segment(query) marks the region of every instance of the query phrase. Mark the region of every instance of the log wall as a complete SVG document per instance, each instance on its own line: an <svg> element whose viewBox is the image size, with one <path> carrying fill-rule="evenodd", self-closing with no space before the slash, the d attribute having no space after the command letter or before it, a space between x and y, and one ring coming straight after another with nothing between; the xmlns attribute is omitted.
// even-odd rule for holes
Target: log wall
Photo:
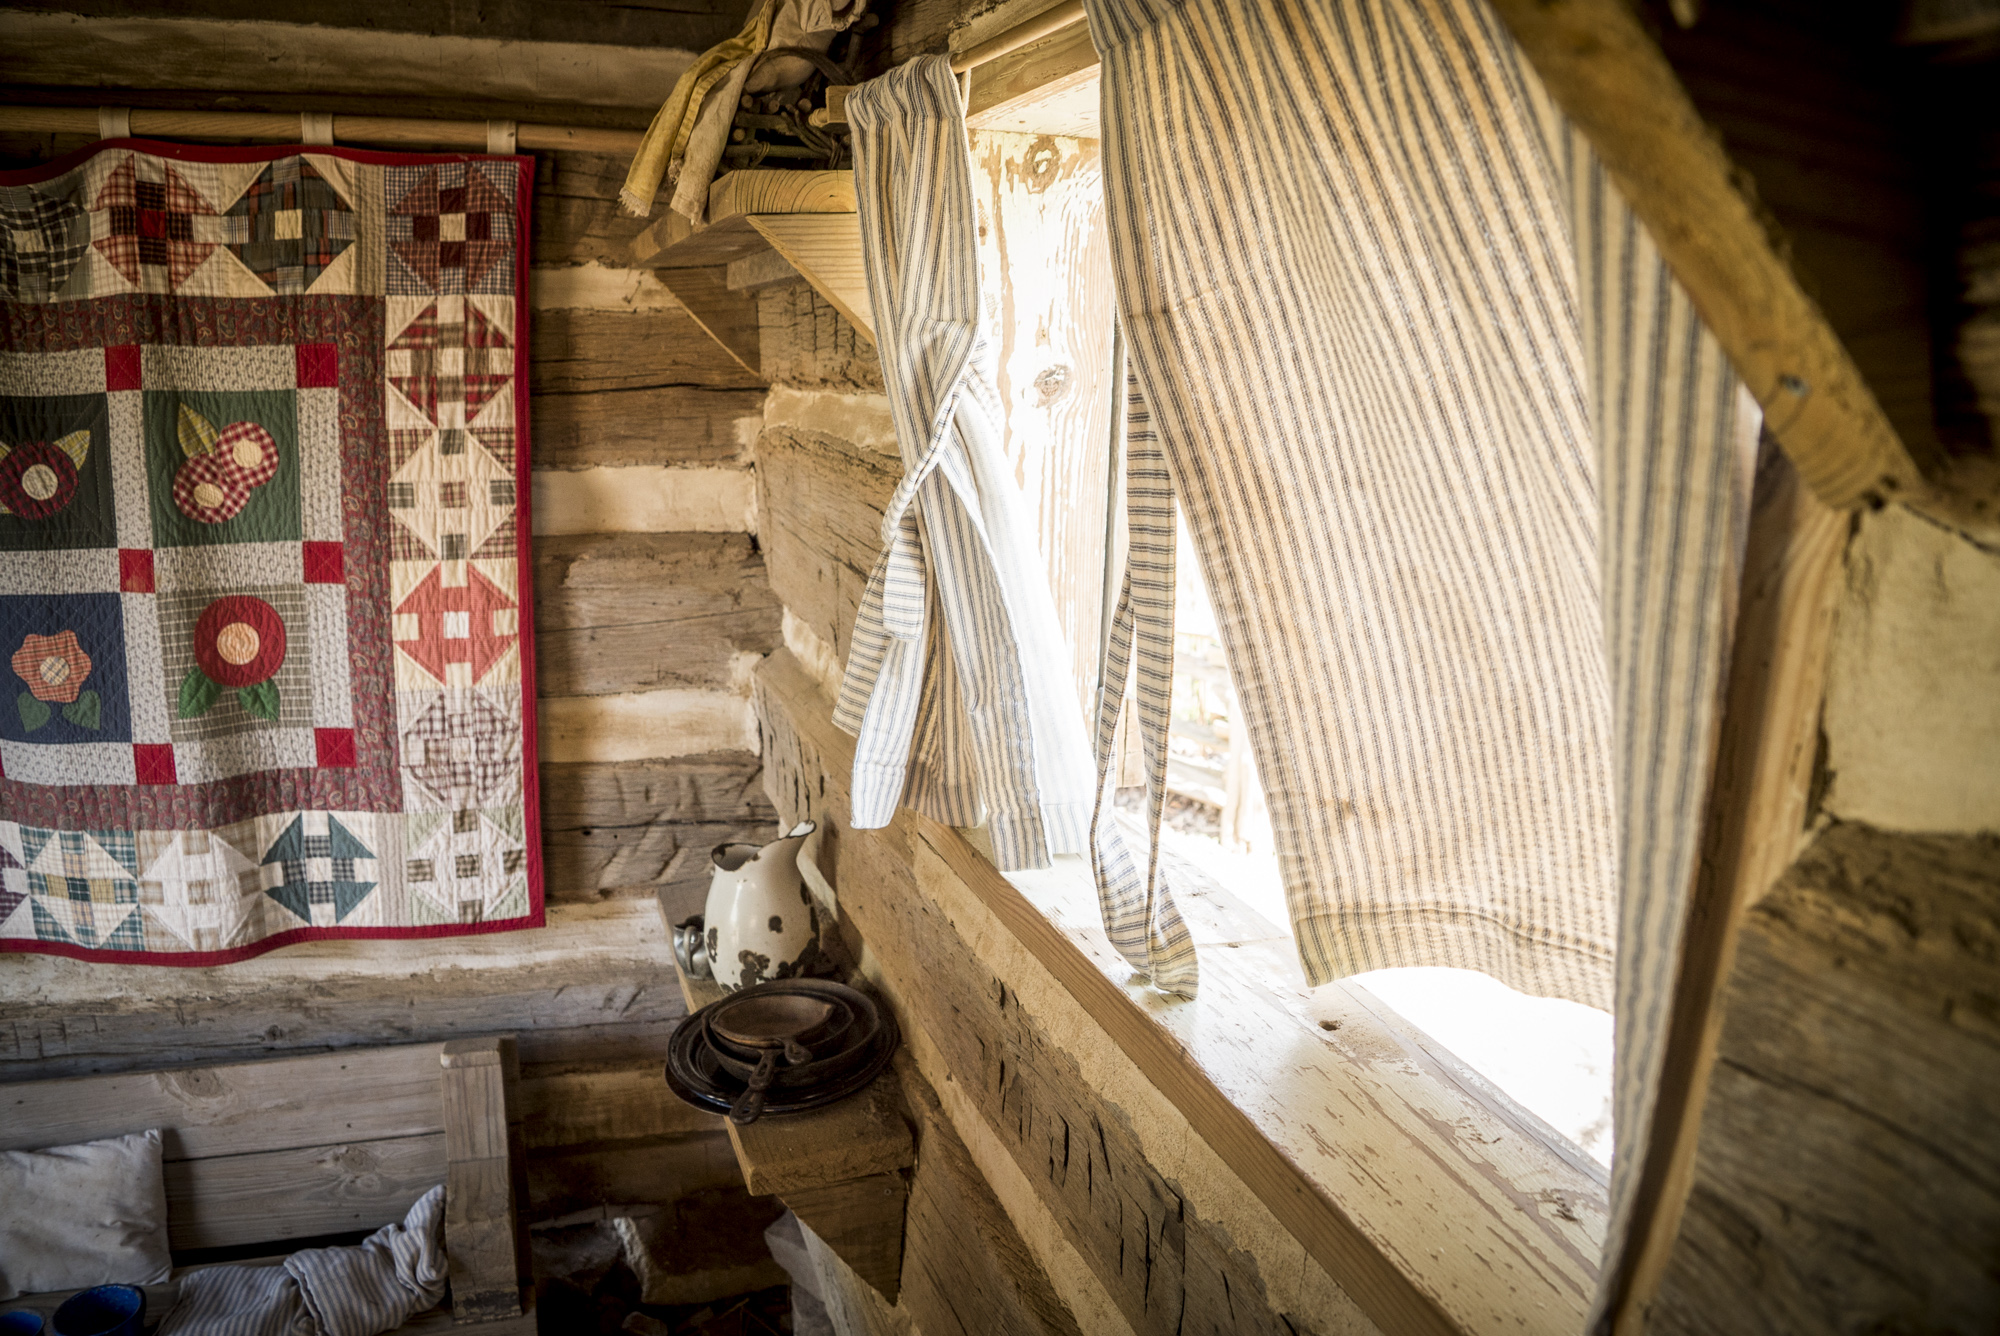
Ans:
<svg viewBox="0 0 2000 1336"><path fill-rule="evenodd" d="M666 1039L684 1015L657 900L676 918L700 907L708 849L723 840L768 838L775 813L763 791L749 699L750 668L780 643L780 614L754 527L753 450L766 388L710 340L650 272L626 268L626 245L644 224L617 211L624 159L569 152L537 155L529 306L536 627L547 929L437 942L314 942L218 969L117 968L44 957L8 957L0 987L0 1082L506 1032L520 1034L535 1218L741 1184L718 1121L666 1098L657 1074ZM235 14L131 20L163 45L208 62L209 74L125 56L126 6L105 6L103 16L19 15L8 23L70 23L78 44L66 55L45 50L23 69L56 83L78 51L101 54L87 83L132 83L140 92L49 89L26 97L212 107L215 99L182 91L271 57L284 91L237 93L233 108L310 107L476 119L491 115L641 128L687 55L738 25L737 7L695 5L676 12L606 5L604 25L577 25L573 7L486 5L474 19L452 6L313 7L290 18L327 28L214 22ZM470 52L457 102L410 83L410 69ZM7 166L25 166L82 147L83 140L28 135L0 141ZM340 54L371 41L396 53L371 69ZM568 83L596 80L595 107Z"/></svg>
<svg viewBox="0 0 2000 1336"><path fill-rule="evenodd" d="M1655 1333L1986 1331L2000 1325L2000 1163L1993 1128L2000 1088L2000 752L2000 549L1893 507L1861 519L1846 552L1846 580L1830 660L1814 838L1802 857L1747 916L1729 983L1717 1064L1700 1131L1693 1190L1650 1322Z"/></svg>

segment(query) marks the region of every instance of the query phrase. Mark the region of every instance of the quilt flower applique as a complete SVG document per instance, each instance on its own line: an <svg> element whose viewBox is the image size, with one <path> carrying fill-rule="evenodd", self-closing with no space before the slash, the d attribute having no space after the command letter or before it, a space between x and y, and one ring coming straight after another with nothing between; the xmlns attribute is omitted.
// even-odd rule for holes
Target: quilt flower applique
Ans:
<svg viewBox="0 0 2000 1336"><path fill-rule="evenodd" d="M13 670L28 686L17 698L17 707L24 729L32 734L49 722L55 705L60 705L63 717L77 727L94 731L100 728L101 704L98 692L83 689L93 663L81 646L74 631L66 629L54 635L28 634L10 660Z"/></svg>
<svg viewBox="0 0 2000 1336"><path fill-rule="evenodd" d="M202 415L183 403L179 409L178 438L186 459L179 467L172 486L172 498L182 513L199 522L213 524L233 518L245 507L253 490L274 478L280 462L276 442L267 430L253 422L236 422L219 431Z"/></svg>
<svg viewBox="0 0 2000 1336"><path fill-rule="evenodd" d="M273 722L279 718L280 694L271 679L284 663L287 642L284 623L272 605L249 595L229 595L213 601L198 617L193 634L193 652L197 665L184 679L179 692L178 713L184 719L206 714L226 688L235 688L239 702L248 713Z"/></svg>
<svg viewBox="0 0 2000 1336"><path fill-rule="evenodd" d="M64 509L75 496L79 483L80 469L89 452L91 433L86 429L65 435L54 442L27 442L10 447L0 443L0 511L33 520L47 519Z"/></svg>

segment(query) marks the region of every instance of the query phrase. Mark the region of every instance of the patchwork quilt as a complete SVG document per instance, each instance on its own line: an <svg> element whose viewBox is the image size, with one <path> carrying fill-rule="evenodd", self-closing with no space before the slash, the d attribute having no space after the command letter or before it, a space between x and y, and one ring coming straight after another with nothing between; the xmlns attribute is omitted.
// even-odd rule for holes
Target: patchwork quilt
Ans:
<svg viewBox="0 0 2000 1336"><path fill-rule="evenodd" d="M434 936L535 926L543 919L535 774L527 491L526 285L530 158L388 154L324 147L226 149L115 139L34 170L0 174L0 949L144 963L213 965L304 938Z"/></svg>

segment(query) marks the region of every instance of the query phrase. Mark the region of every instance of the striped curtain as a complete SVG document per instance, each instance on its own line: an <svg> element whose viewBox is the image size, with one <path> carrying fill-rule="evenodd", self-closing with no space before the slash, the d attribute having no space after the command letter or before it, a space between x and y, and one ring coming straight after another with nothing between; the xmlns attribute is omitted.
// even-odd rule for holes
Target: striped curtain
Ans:
<svg viewBox="0 0 2000 1336"><path fill-rule="evenodd" d="M885 827L902 804L959 827L985 823L1001 870L1045 867L1053 854L1093 852L1109 936L1127 960L1164 990L1193 993L1195 952L1153 865L1143 878L1100 800L1105 790L1102 764L1093 794L1091 758L1066 667L1069 660L1037 545L996 426L1003 420L989 360L996 347L983 328L971 164L958 86L946 59L920 58L855 89L846 103L855 146L857 206L879 353L905 470L884 519L884 545L858 612L834 721L857 736L850 818L857 829ZM1167 500L1167 598L1171 598L1171 499ZM1158 658L1160 645L1148 639L1141 650Z"/></svg>
<svg viewBox="0 0 2000 1336"><path fill-rule="evenodd" d="M1670 273L1481 0L1085 0L1103 66L1103 146L1115 275L1138 401L1201 558L1269 804L1300 957L1312 983L1391 965L1477 968L1523 991L1616 1009L1618 1135L1607 1278L1620 1266L1709 781L1759 417Z"/></svg>
<svg viewBox="0 0 2000 1336"><path fill-rule="evenodd" d="M858 828L880 828L903 803L953 825L987 824L1001 869L1047 867L1050 854L1083 852L1090 818L1090 766L1083 726L1064 667L1069 660L1035 540L999 438L1000 409L990 362L995 345L983 332L970 156L956 82L945 61L924 58L857 88L846 105L854 136L859 221L879 352L905 471L884 518L883 550L860 604L835 720L858 738L852 782L852 822Z"/></svg>

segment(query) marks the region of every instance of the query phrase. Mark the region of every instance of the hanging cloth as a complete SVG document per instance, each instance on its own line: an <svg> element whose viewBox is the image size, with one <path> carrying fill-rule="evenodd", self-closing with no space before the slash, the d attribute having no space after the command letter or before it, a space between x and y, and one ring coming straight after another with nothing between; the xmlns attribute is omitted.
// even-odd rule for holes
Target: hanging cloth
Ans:
<svg viewBox="0 0 2000 1336"><path fill-rule="evenodd" d="M619 199L628 216L647 217L664 178L674 183L700 176L701 207L690 219L699 223L705 216L706 192L722 150L742 86L755 59L768 45L777 0L755 0L744 28L737 35L703 52L681 75L663 106L653 119L630 166ZM700 157L709 158L706 171L688 171L690 145L705 115L708 124L700 145ZM720 117L720 138L714 133Z"/></svg>
<svg viewBox="0 0 2000 1336"><path fill-rule="evenodd" d="M878 349L905 470L882 524L885 546L860 603L835 720L858 738L852 786L852 820L857 829L885 826L902 803L953 825L987 824L1001 869L1045 867L1051 854L1082 852L1088 839L1090 765L1083 725L1064 666L1070 661L1030 526L999 436L1000 411L982 319L970 156L956 82L942 58L920 58L854 90L847 105L855 146L858 213Z"/></svg>
<svg viewBox="0 0 2000 1336"><path fill-rule="evenodd" d="M1708 790L1759 416L1677 284L1482 0L1085 0L1102 63L1103 145L1115 280L1136 383L1204 569L1266 794L1301 960L1311 983L1393 965L1477 968L1523 991L1617 1009L1617 1141L1607 1275L1620 1263Z"/></svg>
<svg viewBox="0 0 2000 1336"><path fill-rule="evenodd" d="M631 216L648 217L663 180L674 189L669 208L698 225L706 219L708 191L726 146L740 101L746 91L764 92L801 81L813 72L813 63L796 55L776 53L760 66L760 59L769 49L826 51L835 35L849 27L865 10L867 0L756 0L741 32L704 52L684 71L644 136L619 196L622 209Z"/></svg>

